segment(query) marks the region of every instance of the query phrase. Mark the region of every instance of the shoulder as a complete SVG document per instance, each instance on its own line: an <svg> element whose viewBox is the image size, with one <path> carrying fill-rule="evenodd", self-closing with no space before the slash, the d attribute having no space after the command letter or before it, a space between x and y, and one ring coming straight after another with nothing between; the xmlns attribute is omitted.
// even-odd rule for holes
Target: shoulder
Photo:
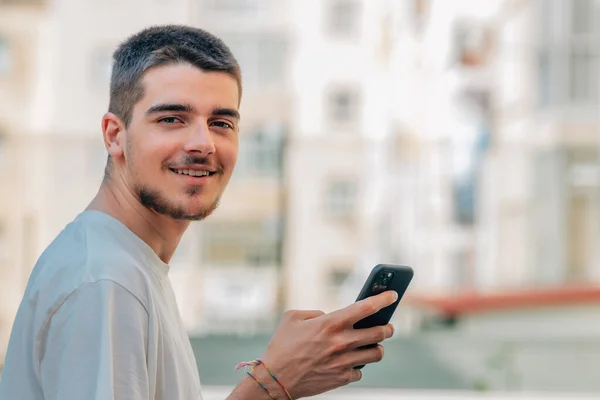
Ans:
<svg viewBox="0 0 600 400"><path fill-rule="evenodd" d="M121 294L128 293L134 298L147 310L151 294L152 274L148 272L148 267L143 265L143 258L135 258L135 253L128 249L126 243L105 226L91 223L86 220L74 219L45 250L34 267L24 297L24 303L36 316L37 323L42 324L71 296L98 290L108 291L113 290Z"/></svg>
<svg viewBox="0 0 600 400"><path fill-rule="evenodd" d="M62 315L63 319L68 319L72 316L77 316L77 318L91 318L90 324L94 325L93 321L100 322L111 320L119 320L122 324L126 324L133 318L140 318L147 322L148 314L148 309L142 300L134 293L119 283L109 279L101 279L91 282L87 282L80 285L70 293L59 303L55 307L48 319L56 319L57 315ZM119 317L125 317L125 319Z"/></svg>

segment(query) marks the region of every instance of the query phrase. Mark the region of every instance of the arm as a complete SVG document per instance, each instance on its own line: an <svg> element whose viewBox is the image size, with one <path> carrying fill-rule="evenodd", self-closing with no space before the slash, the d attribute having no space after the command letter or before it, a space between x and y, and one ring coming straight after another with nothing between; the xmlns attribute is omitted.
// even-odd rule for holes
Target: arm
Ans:
<svg viewBox="0 0 600 400"><path fill-rule="evenodd" d="M146 310L136 297L117 283L107 280L83 285L70 295L51 318L43 338L45 348L40 359L40 378L45 398L49 400L102 399L121 400L119 399L145 400L149 399L149 383L146 365L148 315Z"/></svg>

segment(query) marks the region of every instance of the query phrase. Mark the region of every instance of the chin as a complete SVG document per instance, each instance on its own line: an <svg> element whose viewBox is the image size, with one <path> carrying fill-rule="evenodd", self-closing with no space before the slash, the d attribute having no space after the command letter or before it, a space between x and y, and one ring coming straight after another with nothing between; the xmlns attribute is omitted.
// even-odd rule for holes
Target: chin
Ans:
<svg viewBox="0 0 600 400"><path fill-rule="evenodd" d="M218 196L207 196L200 193L193 197L187 196L184 198L174 199L170 199L159 191L153 190L147 187L137 188L139 200L146 207L158 213L169 217L176 220L198 221L204 219L214 212L220 202Z"/></svg>
<svg viewBox="0 0 600 400"><path fill-rule="evenodd" d="M186 213L189 217L190 220L198 221L203 219L209 216L218 208L219 204L218 200L211 202L204 202L200 205L196 204L192 207L188 207Z"/></svg>

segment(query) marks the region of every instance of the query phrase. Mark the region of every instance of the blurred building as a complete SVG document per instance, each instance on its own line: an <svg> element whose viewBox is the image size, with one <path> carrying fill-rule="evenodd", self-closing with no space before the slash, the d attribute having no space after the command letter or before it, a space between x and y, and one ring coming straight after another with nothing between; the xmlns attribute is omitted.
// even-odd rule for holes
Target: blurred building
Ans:
<svg viewBox="0 0 600 400"><path fill-rule="evenodd" d="M454 62L445 72L452 84L447 92L455 95L456 105L450 120L466 120L466 127L473 132L470 140L462 142L463 171L451 181L452 192L447 192L443 199L451 201L452 217L449 224L464 228L468 239L455 248L459 257L449 257L445 274L432 274L433 278L448 277L447 285L433 288L419 299L430 297L430 304L444 304L475 292L477 301L483 303L503 293L518 298L534 297L541 286L553 290L574 290L578 293L587 293L585 286L600 285L600 249L595 245L600 239L600 129L598 113L600 79L596 71L599 47L597 29L600 10L597 2L560 0L544 1L500 1L483 5L464 0L450 6L442 2L432 2L426 32L442 31L442 15L452 33ZM577 311L567 311L560 315L566 325ZM524 319L520 319L520 333L531 329ZM439 311L445 315L444 307L439 306Z"/></svg>
<svg viewBox="0 0 600 400"><path fill-rule="evenodd" d="M600 284L600 195L600 120L598 116L600 80L598 72L600 5L594 1L551 0L541 1L515 2L514 12L498 32L497 83L495 93L495 124L494 151L489 154L482 177L485 182L504 182L504 187L488 184L487 193L482 193L482 237L486 238L490 247L482 249L480 263L488 266L489 270L478 277L482 285L555 285L574 283Z"/></svg>
<svg viewBox="0 0 600 400"><path fill-rule="evenodd" d="M36 63L38 55L36 50L40 45L40 38L37 33L43 23L46 10L45 1L21 1L17 2L1 1L0 6L0 359L2 359L8 340L13 319L28 275L25 266L34 261L32 254L35 250L35 217L33 206L34 199L39 193L37 189L39 183L38 168L35 161L40 159L39 148L22 138L32 134L31 123L32 118L31 107L35 97L35 86L33 82L37 74Z"/></svg>
<svg viewBox="0 0 600 400"><path fill-rule="evenodd" d="M197 25L221 36L232 49L242 67L244 86L239 164L216 215L188 230L172 261L171 275L185 322L192 333L270 330L284 308L316 308L330 310L352 302L370 269L379 262L409 264L417 271L410 293L445 295L600 280L600 197L597 51L598 7L593 0L498 0L483 2L472 0L174 0L167 2L127 1L115 9L90 0L38 1L0 1L0 296L0 350L5 345L9 328L32 265L54 236L87 205L100 183L106 159L98 123L107 106L111 53L124 37L148 25L175 22Z"/></svg>
<svg viewBox="0 0 600 400"><path fill-rule="evenodd" d="M342 295L343 285L359 266L373 267L379 251L378 241L383 206L392 203L385 197L389 190L388 169L389 156L388 145L393 132L392 119L394 108L393 80L395 75L390 65L391 56L395 50L393 25L400 7L393 1L330 0L326 1L294 1L294 36L296 40L292 60L291 83L294 96L293 127L290 133L288 159L288 210L286 274L285 287L288 307L331 310L348 303Z"/></svg>
<svg viewBox="0 0 600 400"><path fill-rule="evenodd" d="M451 21L454 55L454 94L460 107L451 118L456 121L467 118L467 126L475 133L471 142L463 142L463 157L470 162L460 180L454 180L453 193L445 198L453 200L453 219L457 224L468 227L473 234L468 257L455 258L454 279L462 277L462 289L499 290L509 288L589 282L600 282L600 252L595 244L600 240L600 201L598 92L600 81L595 69L600 49L597 36L599 10L597 2L560 0L544 1L512 1L504 0L477 6L477 2L464 1L454 4L455 14ZM447 18L450 13L442 2L431 2L433 19L437 10Z"/></svg>

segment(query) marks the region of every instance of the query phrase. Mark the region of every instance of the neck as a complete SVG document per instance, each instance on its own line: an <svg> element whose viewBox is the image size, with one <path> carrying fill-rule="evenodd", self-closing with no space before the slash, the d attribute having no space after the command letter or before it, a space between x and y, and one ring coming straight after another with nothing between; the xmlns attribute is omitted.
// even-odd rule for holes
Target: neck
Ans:
<svg viewBox="0 0 600 400"><path fill-rule="evenodd" d="M99 211L109 215L118 220L152 248L157 255L163 262L168 263L172 257L185 231L189 225L189 221L175 220L169 217L155 212L142 205L132 191L121 181L106 178L101 185L97 194L86 209Z"/></svg>

